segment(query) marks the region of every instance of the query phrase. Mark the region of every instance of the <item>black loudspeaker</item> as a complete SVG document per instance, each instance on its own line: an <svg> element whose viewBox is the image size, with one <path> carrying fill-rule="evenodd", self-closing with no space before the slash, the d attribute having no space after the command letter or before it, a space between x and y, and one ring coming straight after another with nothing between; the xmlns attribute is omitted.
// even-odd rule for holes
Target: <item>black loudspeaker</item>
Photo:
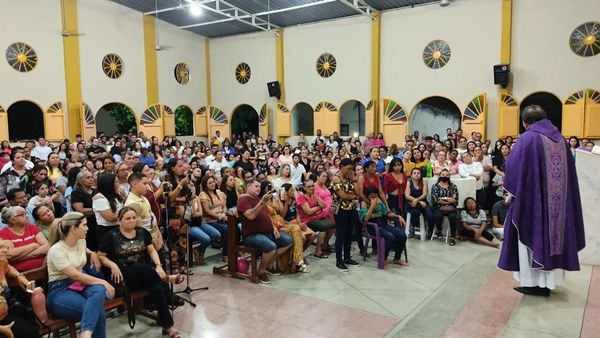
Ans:
<svg viewBox="0 0 600 338"><path fill-rule="evenodd" d="M275 97L278 99L282 98L281 97L281 93L280 86L278 81L268 82L267 85L270 98L271 97Z"/></svg>
<svg viewBox="0 0 600 338"><path fill-rule="evenodd" d="M503 88L508 86L509 82L510 72L510 65L506 64L500 64L498 65L494 65L493 70L494 68L494 84L499 85L501 85Z"/></svg>

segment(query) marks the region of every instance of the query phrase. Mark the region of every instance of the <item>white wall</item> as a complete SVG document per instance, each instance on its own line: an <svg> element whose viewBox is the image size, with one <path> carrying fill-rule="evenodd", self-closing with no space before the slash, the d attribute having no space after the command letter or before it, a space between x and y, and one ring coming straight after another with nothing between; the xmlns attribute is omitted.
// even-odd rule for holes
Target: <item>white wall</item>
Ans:
<svg viewBox="0 0 600 338"><path fill-rule="evenodd" d="M146 107L146 88L145 65L142 14L126 7L108 1L86 0L79 0L78 5L78 17L79 31L82 35L79 38L82 92L82 100L88 104L95 114L105 103L116 102L124 103L133 109L139 119ZM105 54L114 53L120 56L124 64L122 76L117 79L112 79L106 76L102 69L102 60Z"/></svg>
<svg viewBox="0 0 600 338"><path fill-rule="evenodd" d="M258 113L269 97L266 83L276 80L275 43L275 33L262 32L253 34L214 39L210 40L211 83L212 89L212 105L222 109L228 116L230 121L233 110L240 104L250 104ZM245 84L240 84L235 77L235 68L244 61L251 67L251 79Z"/></svg>
<svg viewBox="0 0 600 338"><path fill-rule="evenodd" d="M511 71L513 75L513 95L520 101L530 94L536 91L548 91L554 94L564 102L573 92L587 88L600 89L600 78L598 70L600 66L600 56L588 57L581 57L572 52L568 43L571 32L579 25L589 21L600 21L600 0L581 0L573 1L551 0L513 1L513 35Z"/></svg>
<svg viewBox="0 0 600 338"><path fill-rule="evenodd" d="M167 48L157 52L158 75L159 87L159 101L174 110L181 105L186 105L190 107L194 113L202 106L206 105L206 80L205 57L205 38L191 32L177 29L176 27L163 21L157 21L157 25L159 33L158 37L160 45ZM190 80L186 85L182 85L177 82L174 76L174 70L176 65L181 62L186 63L190 69Z"/></svg>
<svg viewBox="0 0 600 338"><path fill-rule="evenodd" d="M336 20L304 26L286 28L284 32L284 51L286 94L286 99L289 109L298 102L305 101L314 107L321 101L328 101L335 104L339 110L343 103L351 99L359 100L366 105L371 98L371 20L366 17L352 17L354 18ZM316 62L319 56L324 53L330 53L336 58L337 68L334 74L328 78L323 78L316 72Z"/></svg>
<svg viewBox="0 0 600 338"><path fill-rule="evenodd" d="M488 136L494 138L497 133L497 88L493 83L493 65L500 63L501 7L501 0L463 0L453 2L449 7L441 7L436 4L408 9L386 12L382 14L381 55L381 97L393 99L402 105L408 114L419 101L429 96L441 96L449 98L463 111L472 98L483 92L487 92L488 104ZM445 40L451 47L451 59L445 67L435 70L428 68L422 60L422 53L427 43L437 39Z"/></svg>
<svg viewBox="0 0 600 338"><path fill-rule="evenodd" d="M61 32L60 0L31 0L27 1L0 1L0 77L1 81L0 90L0 105L6 110L13 103L20 100L28 100L36 103L45 111L48 106L57 101L66 101L65 73L64 68L63 46ZM9 65L5 58L5 53L8 46L15 42L23 42L31 46L35 51L38 57L38 63L32 71L25 73L18 72Z"/></svg>

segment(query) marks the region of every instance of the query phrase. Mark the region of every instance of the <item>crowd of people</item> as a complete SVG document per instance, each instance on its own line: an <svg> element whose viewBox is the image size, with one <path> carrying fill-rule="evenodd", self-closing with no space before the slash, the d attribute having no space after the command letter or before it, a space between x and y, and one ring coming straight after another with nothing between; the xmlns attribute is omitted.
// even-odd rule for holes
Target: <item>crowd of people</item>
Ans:
<svg viewBox="0 0 600 338"><path fill-rule="evenodd" d="M130 290L147 289L165 335L178 338L168 306L182 303L169 289L169 283L181 283L190 273L188 266L206 264L205 251L212 246L221 249L222 261L227 259L228 215L236 216L244 244L260 252L259 281L269 283L269 277L283 273L310 273L309 252L316 260L335 255L335 265L343 272L360 264L352 258L351 242L356 241L361 255L369 255L362 236L375 233L375 226L385 241L385 259L394 251L391 264L408 267L401 255L408 239L423 231L429 238L445 239L451 247L466 238L498 249L509 201L503 187L503 165L515 143L511 137L491 142L475 131L470 136L448 128L445 135L422 135L416 131L405 138L404 144L387 144L382 134L371 133L365 138L341 138L336 131L327 138L319 131L312 137L300 135L296 144L279 144L271 136L263 138L248 132L228 138L217 132L207 142L183 142L172 136L161 140L143 134L103 135L84 141L81 136L53 145L43 138L16 147L2 141L0 152L0 205L3 209L0 236L0 262L3 258L1 246L7 247L6 259L19 279L23 272L46 266L48 271L47 307L54 316L72 318L81 322L82 337L106 337L106 321L103 304L115 295L120 284L125 283ZM0 331L14 320L13 333L18 337L32 331L33 322L11 315L0 319ZM460 196L458 188L452 181L459 177L475 179L476 197ZM570 138L571 149L593 145L590 140ZM449 219L448 237L441 231L444 218ZM20 295L3 288L5 298Z"/></svg>

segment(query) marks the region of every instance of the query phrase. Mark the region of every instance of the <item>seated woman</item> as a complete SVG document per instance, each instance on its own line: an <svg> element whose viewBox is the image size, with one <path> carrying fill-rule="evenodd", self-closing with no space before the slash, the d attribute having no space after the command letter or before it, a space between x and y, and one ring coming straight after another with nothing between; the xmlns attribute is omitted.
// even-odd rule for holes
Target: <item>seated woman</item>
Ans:
<svg viewBox="0 0 600 338"><path fill-rule="evenodd" d="M487 219L485 211L478 208L475 199L471 197L467 197L464 202L465 209L461 213L462 229L461 233L463 237L474 239L476 242L496 248L499 248L499 244L492 242L494 237L492 234L486 231L487 225Z"/></svg>
<svg viewBox="0 0 600 338"><path fill-rule="evenodd" d="M370 202L361 201L361 207L359 211L359 216L362 221L376 223L379 227L380 234L385 240L385 259L387 259L391 250L395 251L393 263L403 266L408 266L407 262L401 259L401 255L405 247L407 238L404 229L392 226L387 223L390 218L397 218L401 225L405 224L404 219L400 216L395 214L387 208L385 203L379 199L379 190L373 187L367 187L364 192ZM371 226L367 226L368 233L374 235L376 230Z"/></svg>
<svg viewBox="0 0 600 338"><path fill-rule="evenodd" d="M433 226L433 214L427 202L428 190L428 186L424 181L421 174L421 170L418 168L413 168L410 173L411 177L405 189L405 197L407 201L407 212L411 215L410 223L409 238L414 237L415 232L415 228L419 226L419 221L420 214L424 216L427 225L421 225L432 231L433 231L432 224ZM419 231L424 231L427 229L424 228Z"/></svg>
<svg viewBox="0 0 600 338"><path fill-rule="evenodd" d="M217 183L215 178L210 176L204 176L201 183L202 191L199 195L203 217L202 224L200 229L214 241L221 238L226 239L228 226L227 223L227 218L226 195L218 189ZM225 260L227 256L227 240L222 240L222 255Z"/></svg>
<svg viewBox="0 0 600 338"><path fill-rule="evenodd" d="M19 271L26 271L36 269L42 266L49 247L48 241L37 226L28 223L28 217L25 209L19 206L13 206L4 210L2 214L2 220L8 226L0 230L0 239L9 240L10 244L8 255L9 262Z"/></svg>
<svg viewBox="0 0 600 338"><path fill-rule="evenodd" d="M185 278L181 275L167 275L163 269L149 233L146 229L137 226L138 220L136 212L133 208L126 206L121 209L118 214L119 227L108 232L101 242L98 254L102 266L109 268L111 272L111 278L114 283L119 283L124 281L131 291L143 289L148 291L158 311L158 322L163 328L163 334L173 338L181 337L173 326L173 319L170 312L166 292L162 285L163 281L181 283Z"/></svg>
<svg viewBox="0 0 600 338"><path fill-rule="evenodd" d="M282 215L283 206L279 197L279 193L274 193L268 201L266 205L273 224L278 230L291 236L292 240L292 247L289 254L284 254L280 256L277 262L277 266L280 272L289 273L297 272L308 273L310 271L304 261L304 239L302 235L302 231L299 224L295 223L286 222ZM274 190L271 182L265 181L260 184L261 190L261 198L265 194Z"/></svg>
<svg viewBox="0 0 600 338"><path fill-rule="evenodd" d="M36 224L46 239L48 240L50 239L51 231L52 226L60 221L60 218L56 218L53 212L46 206L39 206L34 208L32 212L33 217L36 222Z"/></svg>
<svg viewBox="0 0 600 338"><path fill-rule="evenodd" d="M332 202L331 194L328 189L329 195L329 207L327 204L316 191L318 185L311 179L304 181L304 193L299 193L296 199L297 211L301 222L307 224L309 228L318 233L315 251L313 255L318 258L328 258L327 254L323 252L325 248L329 247L328 243L330 239L335 232L335 224L330 213L329 208ZM327 178L327 172L320 172L317 180L323 185ZM323 189L320 194L326 194Z"/></svg>
<svg viewBox="0 0 600 338"><path fill-rule="evenodd" d="M457 186L450 181L450 174L448 169L442 169L437 182L432 188L431 196L433 203L433 214L436 230L436 234L438 238L443 238L442 231L441 233L443 219L446 215L449 221L451 236L452 237L448 242L450 246L454 246L457 233L457 220L456 207L459 195ZM428 236L431 237L431 232Z"/></svg>
<svg viewBox="0 0 600 338"><path fill-rule="evenodd" d="M39 337L37 327L35 322L24 317L20 314L14 313L13 308L10 308L6 299L6 291L8 287L7 277L16 279L19 285L23 290L27 289L29 282L25 276L17 271L14 267L8 265L8 256L9 244L5 241L0 241L0 337Z"/></svg>
<svg viewBox="0 0 600 338"><path fill-rule="evenodd" d="M104 307L105 299L114 297L115 288L102 278L100 271L100 263L97 255L86 248L86 234L88 230L86 216L77 212L69 212L63 216L62 220L52 230L51 241L52 245L49 250L47 259L49 280L47 302L49 311L56 316L81 321L81 337L106 337L106 321ZM85 268L88 258L91 265Z"/></svg>
<svg viewBox="0 0 600 338"><path fill-rule="evenodd" d="M279 195L279 199L282 205L282 208L280 212L286 222L295 223L300 225L301 230L304 243L303 250L306 250L313 242L316 233L302 221L299 215L297 207L297 193L295 188L291 184L287 183L282 186Z"/></svg>

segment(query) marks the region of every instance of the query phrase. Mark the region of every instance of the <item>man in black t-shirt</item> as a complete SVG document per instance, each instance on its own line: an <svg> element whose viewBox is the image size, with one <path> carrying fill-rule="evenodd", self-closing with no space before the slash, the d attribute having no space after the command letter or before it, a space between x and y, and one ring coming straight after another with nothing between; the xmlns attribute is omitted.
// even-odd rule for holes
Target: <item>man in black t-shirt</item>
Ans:
<svg viewBox="0 0 600 338"><path fill-rule="evenodd" d="M489 228L490 232L498 238L501 239L503 238L504 223L509 207L510 202L509 201L508 194L505 190L504 192L502 200L496 202L492 207L491 212L492 222L492 226L493 227Z"/></svg>
<svg viewBox="0 0 600 338"><path fill-rule="evenodd" d="M92 145L87 149L87 153L90 160L94 161L97 159L103 158L106 154L106 150L102 147L99 145L99 141L98 138L94 138L92 142Z"/></svg>

